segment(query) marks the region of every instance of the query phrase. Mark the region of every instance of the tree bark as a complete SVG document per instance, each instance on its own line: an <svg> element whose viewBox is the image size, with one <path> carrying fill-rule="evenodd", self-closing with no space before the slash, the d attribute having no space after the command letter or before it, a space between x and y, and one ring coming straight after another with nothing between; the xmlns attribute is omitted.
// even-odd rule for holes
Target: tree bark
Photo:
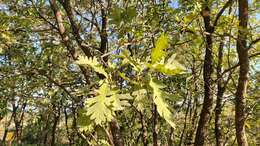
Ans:
<svg viewBox="0 0 260 146"><path fill-rule="evenodd" d="M108 42L107 25L107 20L108 22L107 16L108 10L110 6L110 2L108 0L108 4L107 7L105 7L103 2L101 1L99 1L99 2L101 9L101 31L99 35L100 35L100 39L101 39L99 51L104 55L108 50L107 51ZM124 140L122 135L121 134L120 128L118 123L116 119L112 119L111 123L110 121L110 125L111 133L112 133L115 146L123 146L124 144ZM105 56L102 58L105 64L106 63L108 62L108 56ZM98 74L98 75L100 79L104 79L105 77L104 75L100 74ZM103 67L106 68L106 66Z"/></svg>
<svg viewBox="0 0 260 146"><path fill-rule="evenodd" d="M185 114L184 123L183 129L181 133L179 144L179 146L181 146L183 142L184 136L185 138L186 129L188 122L188 115L192 105L192 99L190 98L192 98L190 94L189 95L189 91L187 91L186 95L185 95L187 99L188 97L188 102ZM186 100L185 98L184 104L186 104Z"/></svg>
<svg viewBox="0 0 260 146"><path fill-rule="evenodd" d="M168 146L174 146L174 129L171 127L169 134L169 137L168 135L167 140Z"/></svg>
<svg viewBox="0 0 260 146"><path fill-rule="evenodd" d="M204 20L204 24L206 31L206 51L205 55L203 72L204 84L204 98L202 110L200 114L200 117L198 126L195 139L195 146L203 146L206 138L207 130L208 129L206 126L209 121L211 113L213 101L213 81L212 77L213 71L213 61L212 42L212 34L214 30L214 28L210 22L210 10L208 6L206 6L202 12L202 15Z"/></svg>
<svg viewBox="0 0 260 146"><path fill-rule="evenodd" d="M12 120L13 120L14 114L15 114L18 107L17 107L13 108L13 110L11 116L6 125L3 136L2 140L0 142L1 145L5 145L5 143L8 131L10 131L8 129L11 124Z"/></svg>
<svg viewBox="0 0 260 146"><path fill-rule="evenodd" d="M77 55L76 51L72 45L73 44L70 40L68 34L67 36L66 30L63 24L63 21L62 14L59 8L58 8L56 0L49 0L52 10L55 16L56 22L58 27L59 33L63 42L63 43L67 49L73 59L73 60L77 60L78 59L78 55ZM79 67L86 81L86 83L90 83L89 78L89 76L86 69L84 67L80 66Z"/></svg>
<svg viewBox="0 0 260 146"><path fill-rule="evenodd" d="M21 115L18 117L20 118L15 120L16 133L16 137L18 145L21 145L22 143L22 139L23 125L23 121L24 117L25 109L27 105L27 104L26 100L23 104L22 102L21 111ZM15 118L17 118L16 116Z"/></svg>
<svg viewBox="0 0 260 146"><path fill-rule="evenodd" d="M217 74L217 96L215 112L215 130L216 146L223 146L223 137L221 129L221 120L222 106L224 91L225 91L225 87L223 85L223 78L221 74L222 70L223 52L223 40L220 44L218 52L218 57Z"/></svg>
<svg viewBox="0 0 260 146"><path fill-rule="evenodd" d="M92 56L90 50L90 48L83 44L83 41L80 35L80 30L77 23L76 24L75 16L74 12L73 7L70 0L64 0L66 1L60 0L59 1L62 5L66 12L69 19L70 25L72 32L72 33L74 36L78 45L84 53L86 56L90 57Z"/></svg>
<svg viewBox="0 0 260 146"><path fill-rule="evenodd" d="M198 116L196 115L198 115L198 111L199 103L197 96L196 98L196 93L195 95L191 95L193 99L192 104L191 103L192 107L188 110L190 110L189 113L189 117L191 125L191 126L188 131L187 130L186 137L184 143L186 145L192 145L193 143L194 131L195 131L197 126L196 125ZM196 67L196 61L194 57L193 56L192 75L194 77L192 77L194 89L194 93L198 92L198 79L200 75L200 73L197 74Z"/></svg>
<svg viewBox="0 0 260 146"><path fill-rule="evenodd" d="M107 29L106 31L107 27L107 15L105 10L102 6L101 11L101 16L102 22L101 27L100 40L101 38L100 49L99 51L103 54L106 52L107 52L107 45L108 41L107 36ZM104 60L106 62L107 60L107 56ZM103 5L102 3L101 5Z"/></svg>
<svg viewBox="0 0 260 146"><path fill-rule="evenodd" d="M148 144L147 133L147 129L145 124L145 120L143 115L140 111L140 117L142 128L142 134L143 146L147 146Z"/></svg>
<svg viewBox="0 0 260 146"><path fill-rule="evenodd" d="M69 145L71 146L73 143L73 139L72 141L73 137L72 139L71 137L68 124L68 114L66 110L66 106L64 106L64 111L65 125L66 129L67 137L69 141Z"/></svg>
<svg viewBox="0 0 260 146"><path fill-rule="evenodd" d="M157 116L158 118L157 108L155 104L153 102L153 109L152 113L153 111L152 121L153 119L152 123L153 121L152 130L153 142L153 146L158 146L158 140L157 125L157 118L158 120Z"/></svg>
<svg viewBox="0 0 260 146"><path fill-rule="evenodd" d="M120 128L117 121L115 119L112 119L111 123L110 121L110 128L113 138L113 142L115 146L124 146L124 142L122 138L121 131L120 133Z"/></svg>
<svg viewBox="0 0 260 146"><path fill-rule="evenodd" d="M237 50L239 61L239 67L240 65L238 84L236 93L235 114L235 122L236 132L237 144L240 146L248 146L245 129L246 111L246 94L248 78L249 66L249 61L247 45L247 34L246 29L247 31L248 15L248 1L246 0L240 0L238 1L239 9L239 26L237 44Z"/></svg>
<svg viewBox="0 0 260 146"><path fill-rule="evenodd" d="M44 127L43 132L42 131L43 136L42 141L43 139L42 144L43 145L47 145L48 136L49 130L49 123L50 125L49 120L49 116L48 114L45 121L46 123ZM43 119L44 121L44 118Z"/></svg>
<svg viewBox="0 0 260 146"><path fill-rule="evenodd" d="M56 107L55 102L53 105L54 119L52 130L52 133L51 146L55 146L56 138L56 131L60 116L60 110L59 103Z"/></svg>

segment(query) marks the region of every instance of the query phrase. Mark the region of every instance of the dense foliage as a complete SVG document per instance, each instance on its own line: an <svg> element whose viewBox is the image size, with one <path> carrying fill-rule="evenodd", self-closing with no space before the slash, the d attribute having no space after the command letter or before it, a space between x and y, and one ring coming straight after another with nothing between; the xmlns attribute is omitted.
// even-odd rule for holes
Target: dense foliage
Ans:
<svg viewBox="0 0 260 146"><path fill-rule="evenodd" d="M0 145L110 145L114 146L157 145L175 146L190 145L200 146L205 145L214 145L221 146L228 145L255 146L260 144L260 116L259 112L260 108L260 35L260 2L255 0L118 0L0 0Z"/></svg>

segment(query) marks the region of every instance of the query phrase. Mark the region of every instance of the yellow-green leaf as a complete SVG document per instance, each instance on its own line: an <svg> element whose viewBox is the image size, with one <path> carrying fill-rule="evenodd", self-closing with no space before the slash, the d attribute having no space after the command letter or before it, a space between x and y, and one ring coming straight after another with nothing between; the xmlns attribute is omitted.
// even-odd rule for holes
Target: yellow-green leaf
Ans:
<svg viewBox="0 0 260 146"><path fill-rule="evenodd" d="M169 45L168 40L169 39L167 35L166 34L162 34L158 39L156 42L155 46L156 47L152 49L151 55L152 63L154 63L161 60L162 59L166 56L166 49L167 49Z"/></svg>
<svg viewBox="0 0 260 146"><path fill-rule="evenodd" d="M98 125L102 125L103 123L111 121L114 115L115 115L115 111L119 110L123 110L125 107L130 106L128 100L133 98L128 94L118 94L118 92L119 91L110 89L108 83L104 82L98 90L96 90L96 92L98 95L92 98L87 99L86 104L87 108L86 109L86 115L90 117L91 120L96 121L94 122Z"/></svg>
<svg viewBox="0 0 260 146"><path fill-rule="evenodd" d="M107 79L108 78L108 74L107 73L100 63L98 62L96 57L91 58L80 56L78 60L77 62L76 60L76 64L83 65L83 66L86 65L91 67L95 70L94 71L104 75Z"/></svg>
<svg viewBox="0 0 260 146"><path fill-rule="evenodd" d="M159 83L155 82L151 79L149 84L153 90L153 100L157 107L157 110L160 116L164 118L174 129L175 125L173 121L173 116L170 110L169 111L169 107L168 105L165 101L165 97L168 95L161 90L161 89L165 87L164 85Z"/></svg>
<svg viewBox="0 0 260 146"><path fill-rule="evenodd" d="M110 103L107 97L107 96L111 95L111 93L109 87L107 83L104 83L99 89L98 91L97 89L98 96L91 98L89 98L86 102L87 107L87 111L86 114L91 117L89 118L92 120L94 120L97 125L101 125L103 123L111 120L113 116L113 111L111 111L110 107L109 109Z"/></svg>
<svg viewBox="0 0 260 146"><path fill-rule="evenodd" d="M163 73L167 75L174 75L184 73L184 72L186 69L176 60L175 59L175 54L173 54L166 62L165 64L164 60L162 60L159 62L157 62L153 64L148 64L147 66L150 68L154 69L156 71Z"/></svg>

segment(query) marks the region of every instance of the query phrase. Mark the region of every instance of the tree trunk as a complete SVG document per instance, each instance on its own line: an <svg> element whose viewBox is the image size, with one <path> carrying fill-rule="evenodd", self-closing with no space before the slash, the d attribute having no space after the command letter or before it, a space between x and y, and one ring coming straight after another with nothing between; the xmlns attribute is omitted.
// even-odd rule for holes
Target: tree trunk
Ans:
<svg viewBox="0 0 260 146"><path fill-rule="evenodd" d="M223 53L223 40L220 44L218 52L218 57L217 74L217 98L215 112L215 130L216 146L223 146L223 140L221 128L221 121L222 105L224 92L225 88L223 84L223 78L221 74L222 73L222 69Z"/></svg>
<svg viewBox="0 0 260 146"><path fill-rule="evenodd" d="M90 57L92 56L90 50L91 49L87 47L87 46L83 44L83 41L80 35L80 31L77 22L76 24L75 16L74 12L73 7L70 0L64 0L66 1L60 0L59 1L62 5L67 14L68 17L70 22L70 26L73 34L75 38L78 45L84 53L86 56Z"/></svg>
<svg viewBox="0 0 260 146"><path fill-rule="evenodd" d="M43 136L42 141L43 139L42 145L47 145L48 138L49 128L49 123L50 125L49 120L49 116L48 114L45 121L47 123L45 125L42 134L43 132Z"/></svg>
<svg viewBox="0 0 260 146"><path fill-rule="evenodd" d="M168 146L174 146L174 129L171 127L169 134L169 137L168 135L167 140Z"/></svg>
<svg viewBox="0 0 260 146"><path fill-rule="evenodd" d="M193 143L194 131L195 131L197 126L196 125L197 122L199 102L197 96L196 98L196 93L195 95L191 95L193 99L193 103L191 104L192 106L190 109L189 113L189 117L191 125L191 126L188 131L187 130L186 137L184 143L186 145L192 145ZM194 63L192 69L193 81L194 91L195 93L198 92L198 84L197 79L199 78L200 74L200 73L197 75L195 64L195 60L194 58Z"/></svg>
<svg viewBox="0 0 260 146"><path fill-rule="evenodd" d="M212 86L213 81L211 75L212 77L213 71L213 61L212 42L212 34L214 30L214 28L210 23L210 10L208 6L206 6L202 12L202 14L206 31L206 51L205 55L203 72L204 84L204 98L202 110L200 114L200 117L198 126L195 139L195 146L203 146L206 138L207 130L207 124L209 121L211 113L213 101L213 84Z"/></svg>
<svg viewBox="0 0 260 146"><path fill-rule="evenodd" d="M142 128L142 134L143 146L147 146L148 144L147 133L147 129L145 124L145 120L143 115L140 111L140 117Z"/></svg>
<svg viewBox="0 0 260 146"><path fill-rule="evenodd" d="M188 101L187 108L185 113L184 124L182 132L180 137L179 146L181 146L183 142L184 137L186 132L186 129L188 122L187 118L188 120L188 115L191 108L192 101L191 97L192 98L189 93L189 91L187 91L186 96L188 99L189 97ZM186 100L185 99L184 104L186 104Z"/></svg>
<svg viewBox="0 0 260 146"><path fill-rule="evenodd" d="M157 125L157 116L158 116L157 112L157 108L155 104L153 102L153 112L152 110L153 114L152 118L153 122L152 130L153 142L153 146L158 146L158 140Z"/></svg>
<svg viewBox="0 0 260 146"><path fill-rule="evenodd" d="M68 115L66 110L66 106L64 106L64 111L65 125L66 129L67 137L69 141L69 145L71 146L73 143L73 141L70 135L68 123Z"/></svg>
<svg viewBox="0 0 260 146"><path fill-rule="evenodd" d="M239 146L248 146L245 130L246 110L246 94L248 78L249 66L249 61L247 45L247 36L246 32L248 20L248 1L246 0L239 0L239 26L237 44L237 51L239 59L239 64L240 68L239 75L238 84L236 94L236 99L235 108L236 106L235 113L235 120L236 134L237 142Z"/></svg>
<svg viewBox="0 0 260 146"><path fill-rule="evenodd" d="M14 126L18 129L15 131L19 132L17 134L17 141L18 145L21 145L22 143L22 139L23 125L23 121L24 117L25 109L27 105L27 102L26 101L22 104L21 111L22 112L20 118L19 116L19 121L16 121L15 125L17 126Z"/></svg>
<svg viewBox="0 0 260 146"><path fill-rule="evenodd" d="M56 131L60 116L60 108L58 104L57 106L59 107L56 107L55 103L53 106L54 114L54 120L52 129L52 133L51 146L55 146L56 138ZM56 110L58 111L55 111Z"/></svg>
<svg viewBox="0 0 260 146"><path fill-rule="evenodd" d="M117 121L115 119L112 119L111 123L110 121L110 128L113 138L113 142L115 146L124 146L124 142L120 131L120 128Z"/></svg>
<svg viewBox="0 0 260 146"><path fill-rule="evenodd" d="M14 116L14 112L15 113L17 109L16 109L12 111L12 114L9 120L6 125L3 136L2 141L0 141L1 146L2 145L5 145L5 143L8 131L8 127L10 126Z"/></svg>
<svg viewBox="0 0 260 146"><path fill-rule="evenodd" d="M99 3L101 7L101 31L99 35L100 35L101 43L100 41L100 46L99 50L102 54L103 56L107 51L108 42L107 27L107 20L108 22L107 16L108 10L110 6L110 1L105 9L104 4L102 1L99 1ZM124 140L122 135L121 134L119 125L116 119L112 119L111 123L110 121L110 125L111 133L112 133L115 146L123 146L124 144ZM108 56L106 56L102 58L105 63L109 62L108 61ZM105 77L104 75L100 74L98 74L98 75L100 79L104 79ZM103 67L106 68L106 66Z"/></svg>
<svg viewBox="0 0 260 146"><path fill-rule="evenodd" d="M77 55L76 51L72 45L73 44L70 40L69 35L68 36L64 25L63 24L63 20L62 13L58 7L56 1L57 0L49 0L49 2L51 6L53 12L55 16L57 26L58 26L59 33L61 37L63 43L66 47L68 51L73 59L73 60L77 60L78 59L78 55ZM86 83L90 83L89 78L88 72L87 71L84 67L80 66L79 67L86 81Z"/></svg>
<svg viewBox="0 0 260 146"><path fill-rule="evenodd" d="M54 121L52 129L52 135L51 146L55 146L56 136L56 131L59 118L60 117L56 116L54 117Z"/></svg>

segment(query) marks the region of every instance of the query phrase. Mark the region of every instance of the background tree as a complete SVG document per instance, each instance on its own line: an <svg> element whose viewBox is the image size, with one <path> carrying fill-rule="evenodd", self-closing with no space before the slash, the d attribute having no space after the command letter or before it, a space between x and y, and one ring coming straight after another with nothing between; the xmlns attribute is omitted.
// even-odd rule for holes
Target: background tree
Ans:
<svg viewBox="0 0 260 146"><path fill-rule="evenodd" d="M131 145L219 145L258 145L259 137L259 122L258 118L259 98L259 15L259 2L242 0L194 1L172 0L152 1L138 0L132 1L118 0L2 0L0 3L0 133L1 145L112 145L116 146Z"/></svg>

